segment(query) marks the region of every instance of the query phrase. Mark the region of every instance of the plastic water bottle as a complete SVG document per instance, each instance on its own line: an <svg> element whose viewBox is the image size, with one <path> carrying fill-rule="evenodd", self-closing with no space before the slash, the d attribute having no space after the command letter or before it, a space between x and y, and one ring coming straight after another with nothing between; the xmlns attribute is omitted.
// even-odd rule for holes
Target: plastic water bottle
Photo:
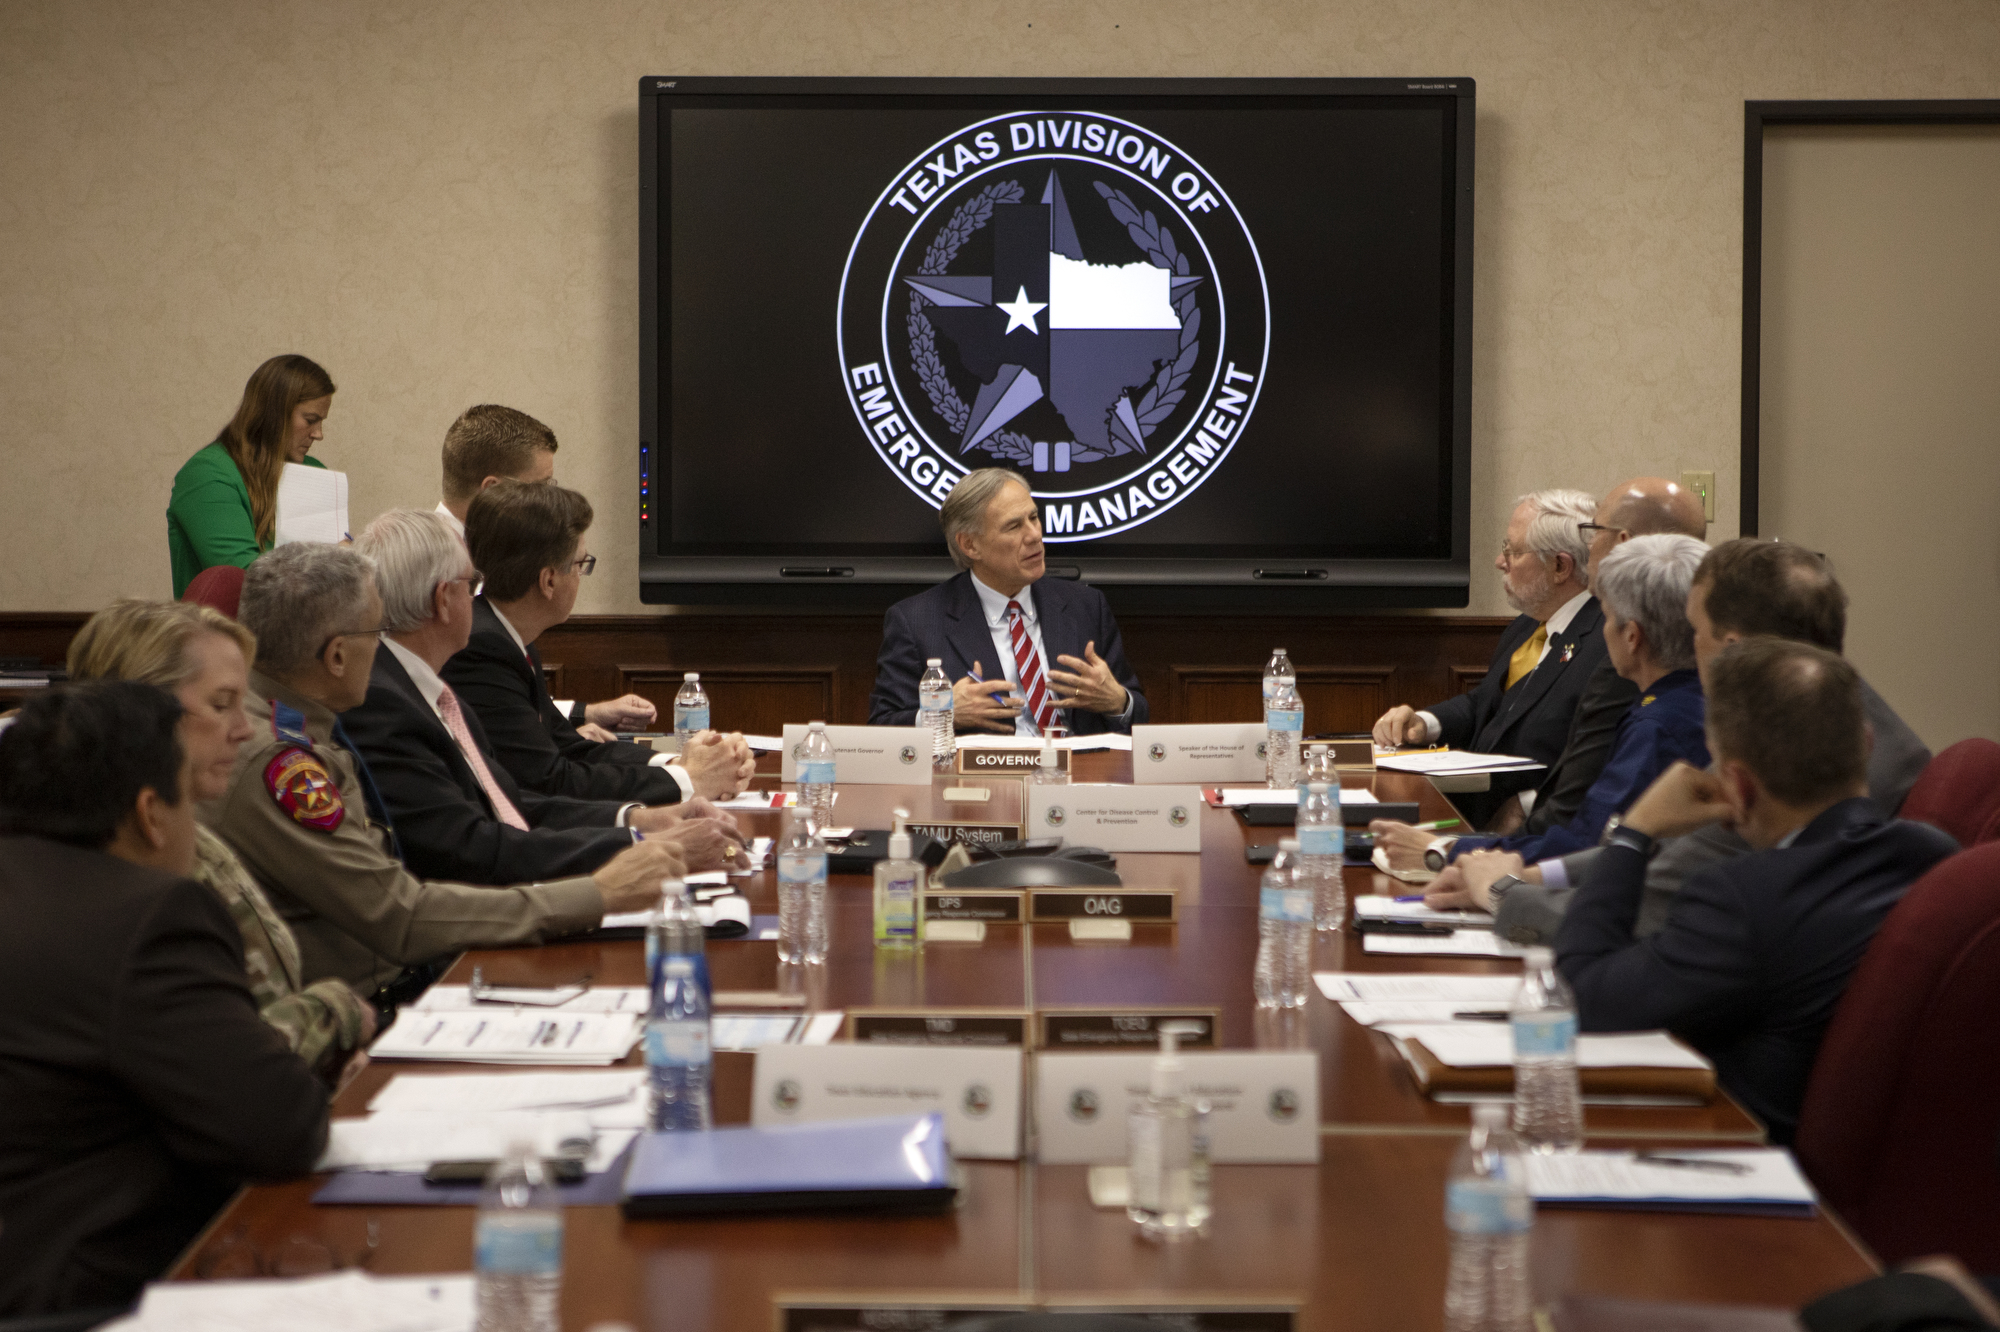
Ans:
<svg viewBox="0 0 2000 1332"><path fill-rule="evenodd" d="M708 698L699 681L698 672L685 672L683 684L674 699L674 733L684 754L692 736L701 731L710 729L710 706Z"/></svg>
<svg viewBox="0 0 2000 1332"><path fill-rule="evenodd" d="M1510 1010L1515 1070L1514 1128L1531 1150L1543 1153L1571 1153L1580 1150L1584 1136L1576 1060L1577 1015L1573 995L1555 966L1553 949L1537 946L1526 951L1523 983Z"/></svg>
<svg viewBox="0 0 2000 1332"><path fill-rule="evenodd" d="M811 810L815 824L822 829L832 826L832 818L836 775L834 750L823 721L809 722L809 730L802 744L797 766L800 805Z"/></svg>
<svg viewBox="0 0 2000 1332"><path fill-rule="evenodd" d="M1297 783L1304 724L1304 708L1291 684L1281 678L1276 690L1267 703L1265 715L1267 730L1265 759L1267 786L1272 789L1293 788Z"/></svg>
<svg viewBox="0 0 2000 1332"><path fill-rule="evenodd" d="M704 1130L711 1127L710 981L705 956L705 933L680 880L667 880L662 905L648 929L647 952L650 998L645 1037L645 1057L648 1071L650 1126L656 1131Z"/></svg>
<svg viewBox="0 0 2000 1332"><path fill-rule="evenodd" d="M1280 840L1278 851L1263 876L1260 893L1259 947L1254 974L1255 999L1259 1008L1297 1008L1307 1004L1313 929L1313 904L1311 890L1297 882L1296 867L1301 844L1294 838Z"/></svg>
<svg viewBox="0 0 2000 1332"><path fill-rule="evenodd" d="M779 938L777 951L780 962L819 963L826 961L829 948L827 906L828 855L809 810L799 809L789 816L778 859Z"/></svg>
<svg viewBox="0 0 2000 1332"><path fill-rule="evenodd" d="M1445 1209L1451 1248L1444 1317L1446 1332L1529 1332L1531 1312L1529 1249L1534 1212L1521 1145L1507 1127L1505 1106L1477 1105L1470 1137L1457 1149L1448 1178Z"/></svg>
<svg viewBox="0 0 2000 1332"><path fill-rule="evenodd" d="M1297 787L1299 798L1303 803L1309 783L1324 782L1337 799L1340 783L1338 766L1330 746L1323 744L1314 744L1306 747L1301 759Z"/></svg>
<svg viewBox="0 0 2000 1332"><path fill-rule="evenodd" d="M1296 832L1301 850L1295 875L1299 883L1312 891L1314 926L1320 931L1339 930L1345 926L1344 857L1344 826L1337 785L1331 788L1323 781L1309 782L1296 814Z"/></svg>
<svg viewBox="0 0 2000 1332"><path fill-rule="evenodd" d="M488 1174L477 1213L474 1248L478 1332L558 1332L563 1242L563 1219L558 1192L532 1142L514 1142Z"/></svg>
<svg viewBox="0 0 2000 1332"><path fill-rule="evenodd" d="M1262 685L1264 705L1268 709L1281 684L1296 689L1296 671L1284 647L1277 647L1265 666Z"/></svg>
<svg viewBox="0 0 2000 1332"><path fill-rule="evenodd" d="M930 658L919 684L918 724L929 729L932 737L932 766L934 772L950 772L956 746L953 718L952 685L942 668L941 658Z"/></svg>

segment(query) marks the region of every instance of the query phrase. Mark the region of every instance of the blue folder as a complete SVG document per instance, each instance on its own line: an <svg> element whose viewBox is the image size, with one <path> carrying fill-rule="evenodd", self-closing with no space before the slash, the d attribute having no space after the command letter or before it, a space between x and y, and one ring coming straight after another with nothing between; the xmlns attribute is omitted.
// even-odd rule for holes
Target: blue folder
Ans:
<svg viewBox="0 0 2000 1332"><path fill-rule="evenodd" d="M944 1211L952 1205L958 1189L941 1113L845 1120L766 1128L732 1127L708 1131L647 1134L638 1140L625 1181L624 1214L630 1218L783 1211L870 1210L905 1214Z"/></svg>

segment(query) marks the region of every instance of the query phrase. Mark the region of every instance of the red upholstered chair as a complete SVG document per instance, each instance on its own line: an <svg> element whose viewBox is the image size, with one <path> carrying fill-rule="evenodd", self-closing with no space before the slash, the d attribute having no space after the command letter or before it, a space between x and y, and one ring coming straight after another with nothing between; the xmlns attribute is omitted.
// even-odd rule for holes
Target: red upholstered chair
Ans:
<svg viewBox="0 0 2000 1332"><path fill-rule="evenodd" d="M2000 744L1984 738L1971 738L1956 743L1936 755L1924 769L1906 798L1899 816L1935 825L1949 833L1967 848L2000 837Z"/></svg>
<svg viewBox="0 0 2000 1332"><path fill-rule="evenodd" d="M246 572L241 568L231 565L217 565L205 569L191 581L182 596L181 600L209 606L232 618L236 617Z"/></svg>
<svg viewBox="0 0 2000 1332"><path fill-rule="evenodd" d="M1887 1264L1939 1251L1957 1255L1973 1272L2000 1272L2000 964L2000 842L1963 851L1931 868L1888 915L1848 986L1824 1037L1805 1097L1794 1150L1822 1195Z"/></svg>

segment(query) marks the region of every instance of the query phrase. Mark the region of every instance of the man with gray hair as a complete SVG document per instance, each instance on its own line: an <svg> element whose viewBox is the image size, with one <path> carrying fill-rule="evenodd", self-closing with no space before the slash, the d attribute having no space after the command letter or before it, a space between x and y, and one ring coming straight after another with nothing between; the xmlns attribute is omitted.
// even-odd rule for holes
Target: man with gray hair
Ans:
<svg viewBox="0 0 2000 1332"><path fill-rule="evenodd" d="M929 658L939 658L953 687L955 729L1034 736L1061 721L1075 734L1126 732L1149 716L1138 679L1124 659L1118 626L1102 593L1077 581L1047 577L1040 511L1026 482L1012 469L989 468L972 471L955 485L939 513L949 552L960 573L943 583L894 605L887 612L869 718L871 725L915 725L919 683Z"/></svg>
<svg viewBox="0 0 2000 1332"><path fill-rule="evenodd" d="M1704 768L1708 763L1704 700L1694 646L1694 632L1686 613L1688 590L1708 550L1703 542L1681 534L1636 537L1613 549L1600 563L1597 592L1607 614L1604 635L1610 660L1621 676L1634 684L1639 696L1622 721L1610 755L1572 820L1539 834L1458 838L1440 852L1448 860L1473 851L1518 857L1505 863L1515 867L1543 862L1592 847L1654 780L1677 761ZM1491 879L1454 864L1429 886L1426 903L1438 909L1474 905L1489 910L1522 880L1514 873Z"/></svg>
<svg viewBox="0 0 2000 1332"><path fill-rule="evenodd" d="M410 868L420 874L490 884L591 873L648 834L675 840L692 870L719 869L742 853L733 819L699 797L670 808L552 796L522 789L493 755L478 718L438 675L443 665L468 642L482 578L464 546L435 513L394 509L378 517L359 537L356 550L374 560L381 597L382 650L373 660L366 698L342 720L374 774Z"/></svg>
<svg viewBox="0 0 2000 1332"><path fill-rule="evenodd" d="M1605 653L1602 612L1590 593L1587 570L1590 546L1580 528L1595 517L1596 498L1578 490L1549 489L1522 496L1514 509L1495 567L1502 576L1505 599L1520 615L1502 633L1486 675L1474 690L1420 711L1405 705L1391 708L1374 725L1374 739L1379 745L1434 744L1525 757L1550 766L1562 752L1580 696ZM1539 773L1495 777L1487 794L1461 798L1460 807L1479 825L1512 796L1537 784ZM1403 825L1383 821L1376 831L1392 851L1414 860L1428 839Z"/></svg>
<svg viewBox="0 0 2000 1332"><path fill-rule="evenodd" d="M227 792L200 815L234 849L297 934L305 979L337 977L370 995L384 1012L416 996L436 972L433 964L469 947L523 944L595 927L606 913L642 909L656 901L660 879L685 872L684 857L672 842L649 842L624 849L592 874L498 888L418 879L399 860L396 835L368 766L356 751L338 715L360 704L367 691L384 618L371 560L352 549L296 542L264 555L247 570L238 617L258 638L246 702L254 737L241 748Z"/></svg>

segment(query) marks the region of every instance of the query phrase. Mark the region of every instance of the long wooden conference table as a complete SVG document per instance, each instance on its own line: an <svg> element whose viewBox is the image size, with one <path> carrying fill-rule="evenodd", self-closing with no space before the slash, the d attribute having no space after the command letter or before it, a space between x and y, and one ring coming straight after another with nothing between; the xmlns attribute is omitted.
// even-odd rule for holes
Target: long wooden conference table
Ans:
<svg viewBox="0 0 2000 1332"><path fill-rule="evenodd" d="M872 945L870 880L836 875L830 883L831 956L824 968L780 968L773 942L725 941L708 946L717 991L802 990L811 1009L1197 1005L1220 1010L1221 1048L1307 1048L1319 1052L1322 1156L1318 1166L1215 1166L1213 1220L1207 1236L1165 1247L1144 1240L1121 1211L1092 1207L1083 1166L967 1161L961 1207L939 1217L808 1216L627 1222L613 1206L568 1209L562 1306L566 1330L617 1320L641 1329L774 1328L782 1304L1166 1308L1257 1306L1296 1309L1296 1327L1401 1332L1441 1327L1448 1248L1442 1198L1450 1157L1470 1122L1467 1109L1426 1100L1391 1044L1315 993L1303 1011L1259 1012L1252 997L1259 873L1244 848L1277 839L1282 829L1246 827L1232 811L1204 808L1200 855L1121 854L1118 868L1129 888L1174 887L1180 899L1173 924L1135 924L1130 942L1076 942L1065 924L989 925L981 943L929 942L915 957L878 954ZM1787 1307L1874 1273L1873 1259L1825 1212L1810 1219L1543 1208L1533 1231L1533 1282L1538 1305L1572 1294ZM183 1257L175 1275L193 1276L219 1248L246 1243L267 1254L300 1237L352 1255L376 1227L376 1274L464 1272L470 1268L473 1208L314 1206L323 1177L245 1190ZM489 984L644 984L641 944L587 941L466 953L446 979L463 985L477 964ZM1589 1107L1585 1122L1593 1146L1757 1143L1762 1127L1721 1096L1703 1108ZM840 786L840 822L880 829L899 806L920 820L991 818L980 806L945 804L943 779L927 787ZM1518 970L1516 962L1365 954L1355 933L1317 943L1314 970L1484 972ZM1425 778L1381 771L1345 778L1387 800L1418 801L1422 819L1453 817L1451 805ZM716 1120L747 1123L753 1054L717 1054ZM335 1102L335 1116L358 1115L389 1078L406 1071L470 1071L466 1064L373 1063ZM1130 781L1129 753L1077 753L1078 781ZM776 913L775 874L767 867L743 888L757 913ZM1347 869L1347 894L1396 892L1396 882L1369 869ZM738 815L746 834L778 835L781 813Z"/></svg>

